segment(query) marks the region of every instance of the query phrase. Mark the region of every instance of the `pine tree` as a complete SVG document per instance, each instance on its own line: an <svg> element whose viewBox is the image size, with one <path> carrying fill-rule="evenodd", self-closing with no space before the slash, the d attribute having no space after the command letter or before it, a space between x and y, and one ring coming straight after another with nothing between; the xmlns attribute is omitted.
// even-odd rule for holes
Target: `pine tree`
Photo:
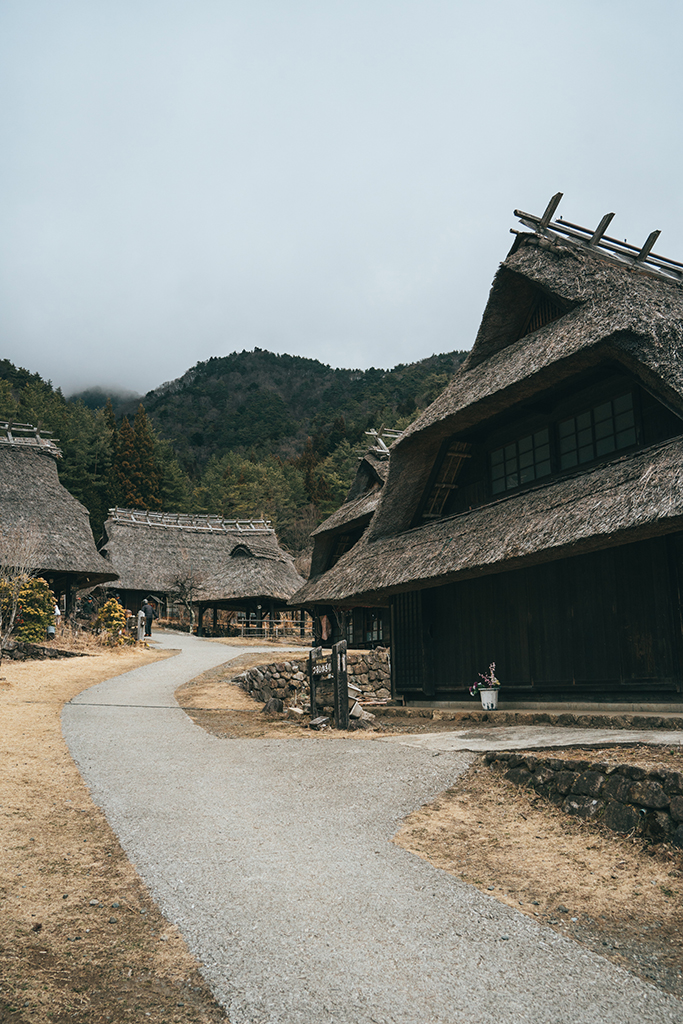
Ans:
<svg viewBox="0 0 683 1024"><path fill-rule="evenodd" d="M145 502L145 508L152 510L157 510L161 508L161 471L156 455L156 439L149 424L144 407L140 404L133 424L134 441L139 460L139 478L137 482L138 490Z"/></svg>
<svg viewBox="0 0 683 1024"><path fill-rule="evenodd" d="M124 417L116 433L114 458L112 468L112 488L116 503L119 507L145 509L146 505L142 494L139 490L138 485L140 478L140 460L135 445L135 435L127 417Z"/></svg>
<svg viewBox="0 0 683 1024"><path fill-rule="evenodd" d="M64 457L59 464L60 481L72 494L86 506L90 513L91 524L95 538L99 537L110 506L116 500L111 491L111 470L113 441L112 432L102 409L92 412L80 402L70 403L70 418L67 430L62 432L60 443Z"/></svg>
<svg viewBox="0 0 683 1024"><path fill-rule="evenodd" d="M132 427L127 417L124 417L115 435L114 454L112 470L112 489L116 502L120 507L150 510L158 510L162 507L161 494L162 473L156 453L157 441L147 419L144 407L140 405Z"/></svg>
<svg viewBox="0 0 683 1024"><path fill-rule="evenodd" d="M116 417L111 398L108 396L104 411L105 418L110 430L114 433L116 430Z"/></svg>

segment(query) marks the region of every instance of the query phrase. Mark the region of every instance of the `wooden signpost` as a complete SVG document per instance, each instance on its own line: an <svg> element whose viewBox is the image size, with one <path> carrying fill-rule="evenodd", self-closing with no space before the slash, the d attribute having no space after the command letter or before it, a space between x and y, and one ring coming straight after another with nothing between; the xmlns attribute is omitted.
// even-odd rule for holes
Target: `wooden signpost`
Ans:
<svg viewBox="0 0 683 1024"><path fill-rule="evenodd" d="M336 729L349 729L349 706L347 672L347 641L341 641L332 647L331 652L324 652L322 647L311 649L309 656L309 669L311 716L312 722L318 715L318 700L327 691L329 701L330 687L333 691L334 723Z"/></svg>

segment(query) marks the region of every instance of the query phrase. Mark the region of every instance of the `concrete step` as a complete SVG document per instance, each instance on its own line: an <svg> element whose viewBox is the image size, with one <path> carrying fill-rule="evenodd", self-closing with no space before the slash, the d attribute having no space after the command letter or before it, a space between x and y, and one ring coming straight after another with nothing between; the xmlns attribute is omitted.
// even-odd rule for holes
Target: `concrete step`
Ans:
<svg viewBox="0 0 683 1024"><path fill-rule="evenodd" d="M561 705L554 708L546 706L542 710L530 709L507 709L501 706L495 711L484 711L476 706L448 707L442 705L422 706L411 705L406 707L392 706L371 709L379 721L404 720L419 722L448 723L453 729L481 726L519 726L538 725L559 727L634 730L666 729L672 731L683 730L683 712L631 711L619 706L611 706L609 710L596 708L589 711Z"/></svg>

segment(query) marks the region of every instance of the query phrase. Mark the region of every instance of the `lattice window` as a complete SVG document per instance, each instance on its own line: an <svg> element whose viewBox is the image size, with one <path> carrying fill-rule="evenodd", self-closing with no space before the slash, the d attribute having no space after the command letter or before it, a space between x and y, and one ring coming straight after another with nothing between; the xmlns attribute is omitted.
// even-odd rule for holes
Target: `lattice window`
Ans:
<svg viewBox="0 0 683 1024"><path fill-rule="evenodd" d="M383 640L383 624L382 613L374 610L365 610L364 617L364 634L365 642L378 642Z"/></svg>
<svg viewBox="0 0 683 1024"><path fill-rule="evenodd" d="M456 480L466 459L470 458L471 445L463 442L453 442L449 447L444 457L427 499L422 516L424 520L439 519L444 513L444 509L451 494L457 487Z"/></svg>
<svg viewBox="0 0 683 1024"><path fill-rule="evenodd" d="M352 548L361 537L365 528L355 530L337 535L331 557L328 565L328 569L335 565L344 554Z"/></svg>
<svg viewBox="0 0 683 1024"><path fill-rule="evenodd" d="M549 430L546 428L533 434L519 439L491 453L491 487L494 495L532 482L537 479L550 475L551 471Z"/></svg>
<svg viewBox="0 0 683 1024"><path fill-rule="evenodd" d="M629 447L636 443L635 419L632 394L628 393L596 406L590 410L570 419L562 421L558 424L560 468L567 469L586 463L609 453Z"/></svg>
<svg viewBox="0 0 683 1024"><path fill-rule="evenodd" d="M550 297L542 293L535 302L517 340L530 334L544 326L558 319L564 315L566 311L555 301Z"/></svg>

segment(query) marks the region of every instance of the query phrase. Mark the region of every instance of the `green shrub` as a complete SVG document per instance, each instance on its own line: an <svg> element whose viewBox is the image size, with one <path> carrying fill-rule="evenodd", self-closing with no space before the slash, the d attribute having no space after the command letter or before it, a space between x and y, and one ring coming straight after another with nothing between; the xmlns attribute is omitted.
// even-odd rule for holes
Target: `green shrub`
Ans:
<svg viewBox="0 0 683 1024"><path fill-rule="evenodd" d="M43 643L46 638L48 625L54 625L54 618L55 598L46 581L38 577L33 577L28 580L19 592L18 609L14 632L18 640L33 643Z"/></svg>
<svg viewBox="0 0 683 1024"><path fill-rule="evenodd" d="M103 606L97 619L97 628L105 634L105 642L112 645L118 645L126 643L128 639L125 632L126 616L123 608L115 598L110 598Z"/></svg>

